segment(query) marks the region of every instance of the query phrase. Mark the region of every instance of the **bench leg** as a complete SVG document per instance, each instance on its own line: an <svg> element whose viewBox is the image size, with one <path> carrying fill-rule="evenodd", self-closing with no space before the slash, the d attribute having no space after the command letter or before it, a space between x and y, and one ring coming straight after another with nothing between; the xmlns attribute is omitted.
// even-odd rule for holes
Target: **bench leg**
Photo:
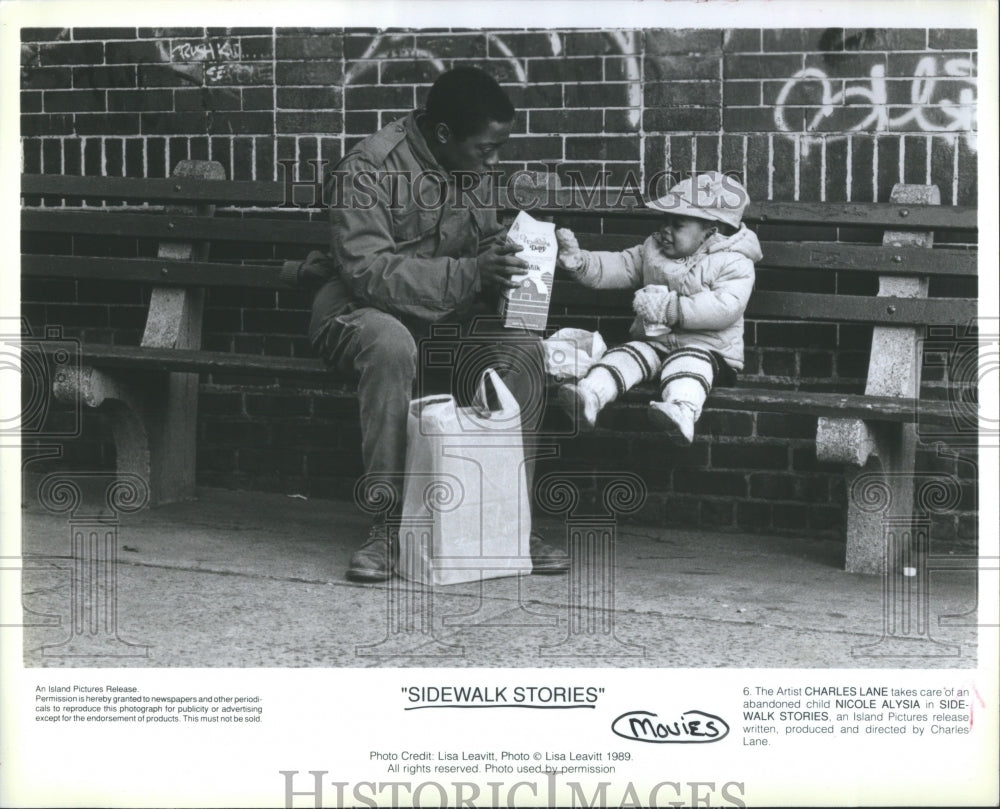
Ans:
<svg viewBox="0 0 1000 809"><path fill-rule="evenodd" d="M883 471L882 476L863 475L865 469L848 472L847 570L851 572L895 574L899 563L895 556L883 563L885 539L881 536L890 523L913 515L916 430L914 425L867 424L861 421L820 418L817 432L817 456L820 460L846 463L851 468L866 467L873 456L878 459L876 468ZM866 395L917 399L920 395L922 355L922 331L911 326L880 325L873 328ZM878 296L917 298L927 298L929 285L927 277L892 275L879 276ZM890 198L893 203L905 205L940 205L940 194L937 186L898 184L893 187ZM933 232L887 230L883 235L883 247L933 247Z"/></svg>
<svg viewBox="0 0 1000 809"><path fill-rule="evenodd" d="M896 434L880 437L876 452L863 467L849 467L845 474L848 504L847 510L845 572L897 575L902 572L902 558L906 550L893 543L890 554L889 539L890 528L901 519L910 517L913 511L914 493L913 468L914 457L911 425L897 426L885 431Z"/></svg>
<svg viewBox="0 0 1000 809"><path fill-rule="evenodd" d="M847 505L845 572L871 574L898 573L900 561L895 555L889 560L886 556L887 528L898 518L911 516L913 510L916 433L914 425L871 424L856 420L820 418L817 431L817 455L821 461L846 464Z"/></svg>
<svg viewBox="0 0 1000 809"><path fill-rule="evenodd" d="M192 499L195 495L198 374L172 373L162 382L164 393L162 399L145 420L149 438L151 473L151 489L156 505Z"/></svg>
<svg viewBox="0 0 1000 809"><path fill-rule="evenodd" d="M194 498L195 491L195 450L196 408L189 405L193 397L196 404L198 378L196 374L137 375L127 382L102 370L84 366L77 374L67 374L55 387L55 395L62 400L80 401L88 407L99 408L109 416L116 455L116 472L135 475L147 482L152 506Z"/></svg>

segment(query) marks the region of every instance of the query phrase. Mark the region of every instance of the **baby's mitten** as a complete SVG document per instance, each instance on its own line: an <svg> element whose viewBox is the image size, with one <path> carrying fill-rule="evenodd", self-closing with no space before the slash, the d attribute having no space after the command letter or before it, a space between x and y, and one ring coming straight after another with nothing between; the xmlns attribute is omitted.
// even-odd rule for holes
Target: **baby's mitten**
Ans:
<svg viewBox="0 0 1000 809"><path fill-rule="evenodd" d="M633 308L637 315L649 324L664 324L672 327L677 321L677 295L666 286L662 285L648 285L638 290L635 294L633 300Z"/></svg>
<svg viewBox="0 0 1000 809"><path fill-rule="evenodd" d="M555 231L556 238L558 243L557 264L560 268L572 272L578 272L583 266L583 255L575 236L571 230L564 228L560 228Z"/></svg>

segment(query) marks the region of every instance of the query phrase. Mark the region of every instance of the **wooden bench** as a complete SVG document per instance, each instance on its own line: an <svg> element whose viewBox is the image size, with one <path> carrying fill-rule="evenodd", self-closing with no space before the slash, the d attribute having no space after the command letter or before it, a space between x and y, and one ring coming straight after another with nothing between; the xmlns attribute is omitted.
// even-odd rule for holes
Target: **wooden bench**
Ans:
<svg viewBox="0 0 1000 809"><path fill-rule="evenodd" d="M283 183L226 181L219 163L184 160L170 179L22 175L22 276L28 278L57 278L147 285L152 292L141 345L83 344L80 369L56 382L57 395L111 412L118 469L149 480L152 503L165 503L193 496L199 376L210 379L234 374L266 380L298 380L303 389L330 388L330 373L304 350L289 357L202 350L201 335L206 289L283 290L277 273L284 259L301 259L310 248L326 249L329 237L326 211L282 208L288 190ZM920 399L920 342L927 325L965 326L975 320L975 209L937 206L936 189L900 186L891 204L833 203L753 203L745 219L759 234L765 256L747 315L748 329L787 323L859 324L873 329L870 365L864 390L813 390L794 375L776 381L759 373L745 373L738 387L713 390L706 409L817 415L816 453L821 460L845 464L848 490L861 472L879 471L892 494L892 513L906 516L911 510L916 421L949 424L955 415L949 401ZM620 249L640 242L654 227L651 211L586 207L576 195L559 193L553 206L533 211L574 229L586 249ZM549 326L586 325L618 340L630 318L630 294L589 291L557 277ZM883 569L882 518L867 512L848 496L846 569L866 573ZM938 288L961 282L973 291L965 297L940 296ZM619 412L637 409L650 397L639 393L620 403ZM934 234L949 234L955 246L931 248ZM820 277L824 292L811 292Z"/></svg>
<svg viewBox="0 0 1000 809"><path fill-rule="evenodd" d="M759 327L799 323L863 325L872 329L866 381L862 389L832 389L834 384L790 378L779 388L749 362L736 387L715 387L705 409L816 415L816 454L819 461L844 465L847 491L846 571L872 573L883 571L886 527L894 520L910 518L914 504L914 472L918 425L956 425L956 403L948 399L921 399L922 346L929 329L941 327L975 328L976 210L970 207L941 207L937 187L899 184L892 191L892 203L752 203L743 218L760 237L764 259L757 264L757 282L746 314L748 347ZM599 291L564 283L556 288L553 322L561 319L628 340L624 330L631 321L631 292ZM635 245L656 228L656 214L648 211L552 212L557 223L572 227L585 249L618 250ZM655 391L641 388L628 396L622 406L644 410ZM932 249L936 238L952 245ZM824 292L803 291L816 287L829 289ZM956 286L965 297L953 297ZM573 317L586 312L590 319Z"/></svg>

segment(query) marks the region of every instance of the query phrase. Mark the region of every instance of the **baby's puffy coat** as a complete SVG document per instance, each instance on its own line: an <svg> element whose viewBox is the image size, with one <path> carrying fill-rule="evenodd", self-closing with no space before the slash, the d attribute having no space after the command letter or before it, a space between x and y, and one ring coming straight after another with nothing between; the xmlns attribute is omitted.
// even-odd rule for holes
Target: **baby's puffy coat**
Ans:
<svg viewBox="0 0 1000 809"><path fill-rule="evenodd" d="M742 370L744 363L743 317L754 283L754 262L762 258L759 242L753 232L743 226L731 238L714 233L692 256L682 259L670 259L662 253L654 235L641 244L621 252L581 251L583 262L579 269L571 273L580 282L588 287L610 289L638 289L652 284L665 286L677 293L678 320L671 328L648 324L639 317L633 323L629 333L637 339L658 343L670 349L693 346L716 352L735 370Z"/></svg>

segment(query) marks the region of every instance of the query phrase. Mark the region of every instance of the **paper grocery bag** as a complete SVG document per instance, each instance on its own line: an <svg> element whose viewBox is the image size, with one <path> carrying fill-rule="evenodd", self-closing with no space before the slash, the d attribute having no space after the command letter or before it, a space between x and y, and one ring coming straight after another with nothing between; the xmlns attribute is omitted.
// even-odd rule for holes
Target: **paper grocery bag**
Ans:
<svg viewBox="0 0 1000 809"><path fill-rule="evenodd" d="M599 332L591 332L576 328L562 328L542 342L545 355L546 373L556 381L564 381L570 379L577 379L585 375L592 365L604 356L606 345Z"/></svg>
<svg viewBox="0 0 1000 809"><path fill-rule="evenodd" d="M487 403L486 384L493 385L497 409L460 407L452 396L431 396L411 401L408 415L406 464L397 572L406 579L431 585L452 584L530 572L530 511L527 497L519 408L515 398L492 369L482 378L477 402Z"/></svg>

